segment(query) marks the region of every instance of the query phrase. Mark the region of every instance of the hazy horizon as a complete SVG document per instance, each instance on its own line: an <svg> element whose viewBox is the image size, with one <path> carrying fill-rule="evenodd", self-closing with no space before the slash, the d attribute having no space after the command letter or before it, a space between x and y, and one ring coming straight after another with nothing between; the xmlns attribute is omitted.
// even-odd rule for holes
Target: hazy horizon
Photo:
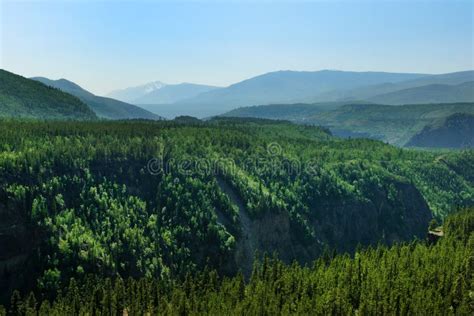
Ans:
<svg viewBox="0 0 474 316"><path fill-rule="evenodd" d="M291 3L284 1L276 3L239 1L228 3L206 1L173 3L162 1L121 2L112 4L108 1L74 1L70 2L48 1L23 2L3 1L0 6L2 19L0 26L2 36L0 54L1 68L29 77L40 76L55 79L65 78L96 94L104 95L112 91L156 81L172 84L186 82L219 86L226 86L264 73L282 70L309 71L323 70L405 72L434 74L473 70L473 3L469 1L409 1L386 2L363 1L329 2L320 1Z"/></svg>

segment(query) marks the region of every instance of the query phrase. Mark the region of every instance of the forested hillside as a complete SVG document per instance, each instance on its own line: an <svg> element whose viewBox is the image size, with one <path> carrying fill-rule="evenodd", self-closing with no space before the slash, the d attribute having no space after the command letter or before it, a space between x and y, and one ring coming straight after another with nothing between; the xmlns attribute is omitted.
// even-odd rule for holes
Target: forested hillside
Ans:
<svg viewBox="0 0 474 316"><path fill-rule="evenodd" d="M342 140L334 138L324 129L296 125L281 121L233 119L226 118L206 122L27 122L5 121L0 124L0 291L4 303L15 288L27 291L34 288L51 296L72 277L80 281L89 273L106 277L139 277L176 278L202 270L206 266L222 275L234 275L239 270L249 277L255 251L271 253L275 251L283 262L299 261L306 264L324 253L325 249L353 252L358 245L390 244L424 237L430 220L435 217L439 222L456 207L474 205L474 151L440 153L400 149L373 140Z"/></svg>
<svg viewBox="0 0 474 316"><path fill-rule="evenodd" d="M422 130L425 126L437 123L456 113L463 113L474 114L474 103L414 104L409 104L401 106L392 106L379 104L355 103L346 104L337 102L331 103L267 105L241 108L231 111L223 115L233 117L251 117L272 119L289 120L297 123L319 125L329 128L334 135L345 137L365 137L378 139L401 146L405 145L411 137Z"/></svg>
<svg viewBox="0 0 474 316"><path fill-rule="evenodd" d="M348 103L332 102L328 102L326 103L317 103L309 104L305 103L285 104L276 104L260 105L245 107L241 107L220 115L222 117L233 117L256 118L282 120L287 120L297 122L303 122L309 118L314 116L319 113L334 110Z"/></svg>
<svg viewBox="0 0 474 316"><path fill-rule="evenodd" d="M413 136L407 144L407 146L425 147L444 148L474 148L474 114L457 113L450 116L431 125L426 126L422 131Z"/></svg>
<svg viewBox="0 0 474 316"><path fill-rule="evenodd" d="M65 79L53 80L42 77L36 77L32 79L76 96L89 106L99 117L109 119L153 119L151 120L163 119L158 115L150 112L140 107L113 99L97 96L93 94L74 83Z"/></svg>
<svg viewBox="0 0 474 316"><path fill-rule="evenodd" d="M447 218L443 226L444 237L434 245L421 241L396 245L389 248L380 245L375 248L358 249L353 256L326 253L309 266L287 265L278 259L266 257L254 264L251 277L246 281L241 273L232 278L220 277L215 271L205 270L194 275L189 274L179 279L158 278L124 279L120 277L104 278L89 275L84 281L70 280L66 290L55 298L44 293L32 293L21 296L19 292L13 293L9 310L10 314L31 315L37 312L41 315L183 315L194 314L229 315L286 315L291 314L302 315L472 315L474 308L473 294L474 286L474 209L468 209ZM6 315L6 310L0 306L0 315Z"/></svg>
<svg viewBox="0 0 474 316"><path fill-rule="evenodd" d="M75 97L69 94L35 81L14 74L4 70L0 69L0 117L30 118L53 119L78 119L80 120L96 118L94 112L85 104Z"/></svg>

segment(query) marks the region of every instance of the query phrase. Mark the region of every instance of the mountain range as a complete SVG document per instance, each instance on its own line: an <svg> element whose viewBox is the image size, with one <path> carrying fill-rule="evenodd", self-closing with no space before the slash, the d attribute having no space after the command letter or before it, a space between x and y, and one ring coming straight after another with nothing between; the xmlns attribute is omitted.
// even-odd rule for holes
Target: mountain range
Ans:
<svg viewBox="0 0 474 316"><path fill-rule="evenodd" d="M165 84L159 81L155 81L143 85L131 87L128 88L115 90L106 95L108 97L123 101L124 102L132 102L138 98L142 97L147 94L156 90L158 90L165 86Z"/></svg>
<svg viewBox="0 0 474 316"><path fill-rule="evenodd" d="M209 91L220 89L219 87L191 83L171 84L166 84L159 81L155 81L144 85L114 91L108 94L109 97L135 104L169 104L192 98Z"/></svg>
<svg viewBox="0 0 474 316"><path fill-rule="evenodd" d="M226 88L204 93L186 102L197 104L203 103L212 104L226 104L233 107L272 103L305 102L311 101L316 98L321 94L336 90L348 89L387 82L394 83L406 80L418 78L424 76L421 74L407 74L376 72L350 72L342 71L325 70L321 71L310 72L302 71L279 71L269 73L246 80L232 85Z"/></svg>
<svg viewBox="0 0 474 316"><path fill-rule="evenodd" d="M355 72L327 70L313 72L281 71L264 74L223 88L204 85L187 83L172 85L165 84L159 81L140 86L117 91L110 94L126 99L133 99L135 104L95 95L66 79L53 80L42 77L31 78L76 96L91 108L98 117L109 119L160 119L164 116L169 118L181 115L189 115L202 118L229 112L238 108L237 112L231 112L225 115L252 116L251 112L256 112L257 117L271 118L278 117L298 121L320 122L314 117L317 111L329 111L348 104L383 104L387 105L457 103L461 102L470 103L474 102L474 71L467 71L437 75L377 72ZM254 104L284 104L265 107L240 109ZM399 144L401 139L390 139L388 141Z"/></svg>
<svg viewBox="0 0 474 316"><path fill-rule="evenodd" d="M198 96L199 94L219 89L218 87L188 83L180 83L182 84L171 85L167 85L159 89L154 90L133 101L137 104L168 104L184 100Z"/></svg>
<svg viewBox="0 0 474 316"><path fill-rule="evenodd" d="M460 72L434 75L424 75L420 77L393 83L395 82L385 82L378 84L365 86L352 89L335 90L324 94L320 94L314 102L340 101L359 100L382 99L384 104L390 104L391 100L382 98L383 96L392 93L400 93L404 94L406 89L414 88L433 85L447 85L451 86L455 85L459 85L466 82L474 81L474 71L464 71ZM413 103L415 102L412 101L406 103ZM420 102L424 104L428 102ZM439 101L434 103L440 103Z"/></svg>
<svg viewBox="0 0 474 316"><path fill-rule="evenodd" d="M188 87L180 89L176 88L167 90L168 86L160 87L149 92L144 96L135 98L133 102L155 113L169 117L180 115L193 115L201 118L220 114L239 107L270 104L338 102L352 103L358 101L392 105L438 103L447 102L474 102L474 96L472 87L474 80L474 71L467 71L436 75L424 74L376 72L355 72L331 70L313 71L283 71L271 72L242 81L223 88L195 85L188 91ZM111 95L117 98L117 93ZM143 91L147 86L142 86Z"/></svg>
<svg viewBox="0 0 474 316"><path fill-rule="evenodd" d="M50 86L71 94L79 98L93 110L96 114L99 117L107 119L153 119L151 120L163 119L158 115L150 112L140 107L110 98L103 97L95 95L76 84L66 79L53 80L42 77L33 77L32 80L38 81L48 86Z"/></svg>

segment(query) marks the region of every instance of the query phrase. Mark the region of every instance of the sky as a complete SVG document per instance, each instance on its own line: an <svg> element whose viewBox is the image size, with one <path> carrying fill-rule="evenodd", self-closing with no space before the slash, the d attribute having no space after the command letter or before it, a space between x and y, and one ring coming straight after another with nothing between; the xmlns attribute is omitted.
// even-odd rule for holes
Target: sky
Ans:
<svg viewBox="0 0 474 316"><path fill-rule="evenodd" d="M474 69L474 32L473 28L474 0L464 1L367 1L263 1L126 1L54 0L44 1L0 0L0 68L25 76L42 76L54 79L65 78L75 82L91 92L102 95L114 90L158 80L167 83L189 82L225 86L267 72L281 70L313 71L322 69L430 73L443 73Z"/></svg>

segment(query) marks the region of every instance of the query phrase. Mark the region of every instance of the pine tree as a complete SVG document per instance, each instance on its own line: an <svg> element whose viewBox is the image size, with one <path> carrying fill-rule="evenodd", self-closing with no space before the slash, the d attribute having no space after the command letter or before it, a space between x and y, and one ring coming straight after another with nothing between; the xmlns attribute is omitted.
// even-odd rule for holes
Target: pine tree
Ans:
<svg viewBox="0 0 474 316"><path fill-rule="evenodd" d="M19 291L15 290L16 291L13 291L10 301L10 305L9 314L13 316L15 315L19 315L21 313L22 309L22 302L21 297Z"/></svg>
<svg viewBox="0 0 474 316"><path fill-rule="evenodd" d="M35 296L33 292L31 292L28 297L24 303L24 305L23 309L26 316L33 316L37 314L37 301Z"/></svg>

